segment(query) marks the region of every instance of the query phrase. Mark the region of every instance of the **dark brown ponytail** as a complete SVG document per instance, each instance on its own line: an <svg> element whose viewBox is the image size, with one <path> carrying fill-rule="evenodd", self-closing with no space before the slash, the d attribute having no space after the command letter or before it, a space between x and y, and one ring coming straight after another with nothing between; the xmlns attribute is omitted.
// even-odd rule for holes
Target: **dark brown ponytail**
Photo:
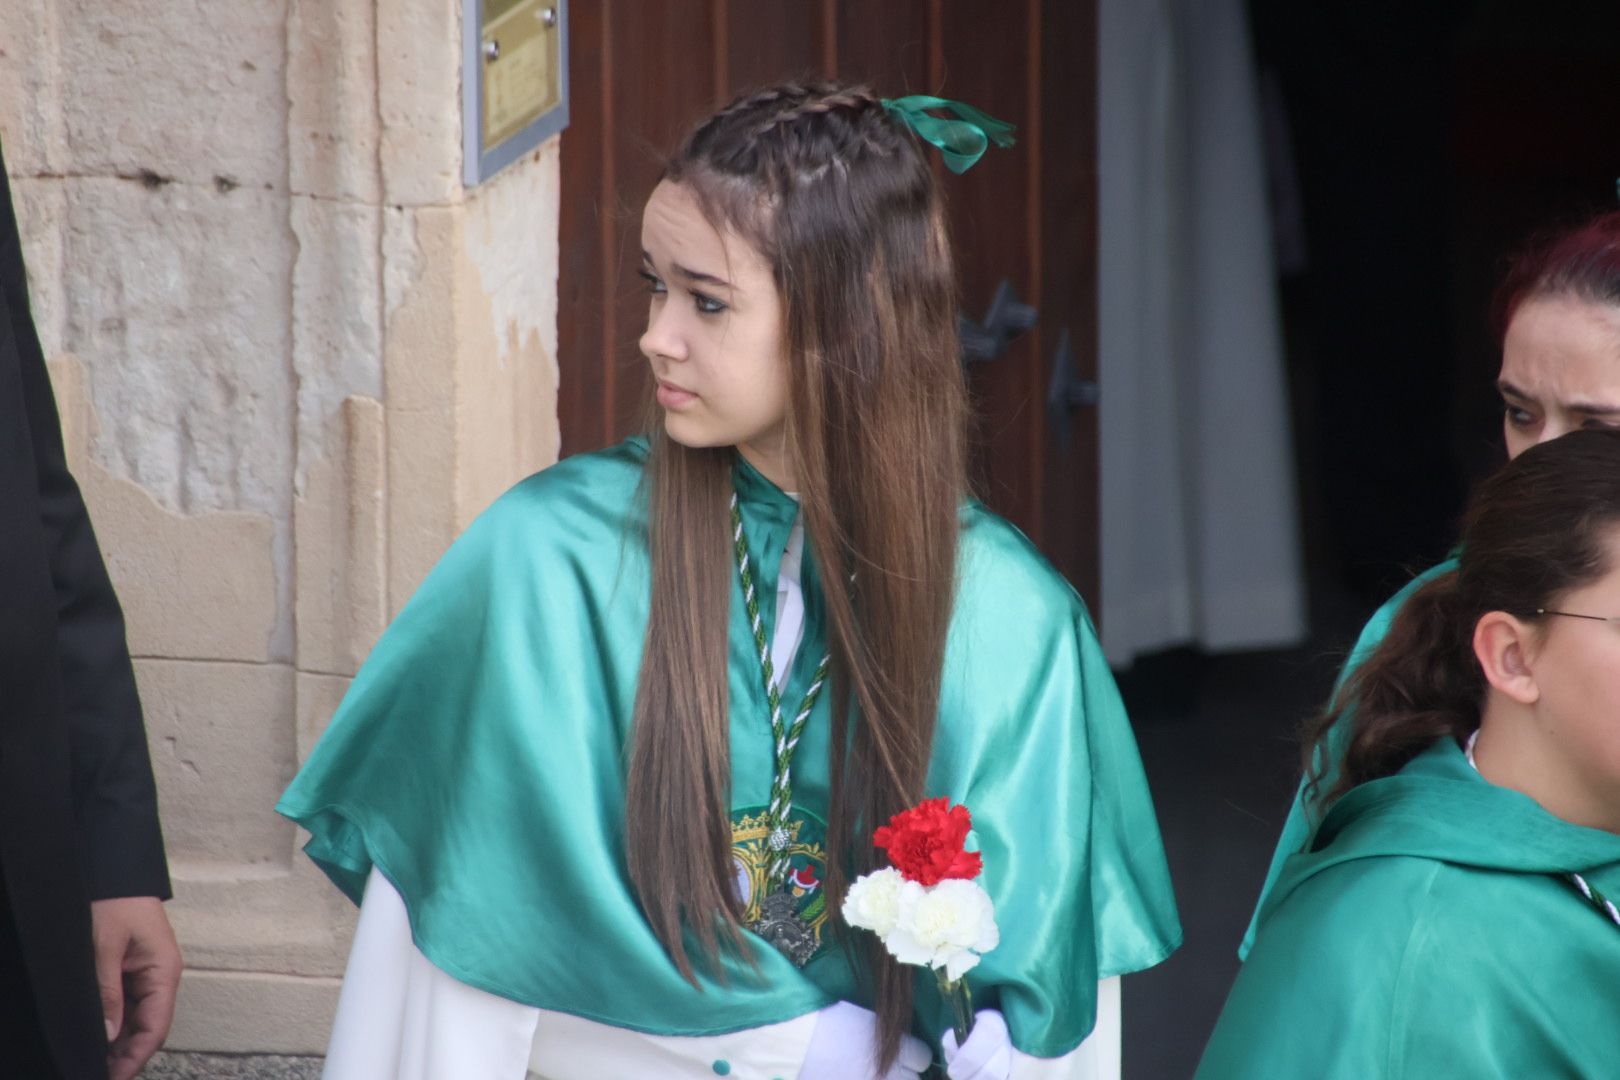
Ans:
<svg viewBox="0 0 1620 1080"><path fill-rule="evenodd" d="M1459 568L1426 584L1403 603L1383 640L1306 728L1306 804L1322 811L1356 785L1393 774L1442 736L1462 740L1477 727L1487 687L1471 646L1475 626L1484 614L1498 610L1532 621L1539 609L1558 608L1558 597L1602 577L1610 568L1615 530L1620 524L1620 430L1583 430L1530 448L1479 487L1466 518ZM1348 713L1348 738L1329 736Z"/></svg>
<svg viewBox="0 0 1620 1080"><path fill-rule="evenodd" d="M1451 571L1432 580L1407 598L1378 648L1355 670L1326 709L1311 719L1307 732L1307 802L1326 807L1356 785L1397 772L1410 760L1442 736L1463 739L1476 727L1486 685L1471 648L1472 623L1458 585L1459 574ZM1344 744L1332 769L1325 767L1334 758L1328 732L1347 711L1353 712L1348 742Z"/></svg>

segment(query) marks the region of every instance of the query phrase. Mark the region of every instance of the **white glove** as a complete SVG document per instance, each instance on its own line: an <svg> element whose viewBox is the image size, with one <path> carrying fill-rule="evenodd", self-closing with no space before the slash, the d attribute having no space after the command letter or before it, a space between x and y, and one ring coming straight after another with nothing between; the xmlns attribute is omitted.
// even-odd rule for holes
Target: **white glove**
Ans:
<svg viewBox="0 0 1620 1080"><path fill-rule="evenodd" d="M942 1038L942 1046L947 1066L947 1076L953 1080L1008 1080L1014 1061L1010 1034L1003 1016L998 1010L981 1010L976 1013L973 1027L965 1043L958 1048L954 1030L946 1032Z"/></svg>
<svg viewBox="0 0 1620 1080"><path fill-rule="evenodd" d="M876 1080L917 1080L933 1061L927 1045L912 1036L904 1036L895 1062L887 1072L879 1074L874 1067L878 1025L876 1013L849 1002L841 1001L819 1010L806 1054L799 1073L799 1080L853 1080L858 1077Z"/></svg>

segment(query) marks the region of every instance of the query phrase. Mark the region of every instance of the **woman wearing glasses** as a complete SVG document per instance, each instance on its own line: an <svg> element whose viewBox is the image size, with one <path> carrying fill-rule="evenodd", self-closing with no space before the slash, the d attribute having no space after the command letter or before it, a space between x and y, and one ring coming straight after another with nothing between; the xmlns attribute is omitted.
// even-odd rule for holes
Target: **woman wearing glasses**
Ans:
<svg viewBox="0 0 1620 1080"><path fill-rule="evenodd" d="M1620 211L1611 211L1539 239L1518 258L1499 288L1492 318L1502 351L1497 387L1502 400L1504 442L1510 460L1531 447L1577 430L1620 426ZM1308 789L1300 788L1276 847L1251 925L1239 952L1246 956L1271 891L1286 860L1306 847L1314 823L1321 820L1322 807L1311 805ZM1411 594L1458 567L1454 557L1425 572L1387 602L1368 622L1352 652L1341 682L1374 650ZM1343 748L1350 720L1339 718L1324 745L1323 760L1330 762Z"/></svg>
<svg viewBox="0 0 1620 1080"><path fill-rule="evenodd" d="M1258 935L1200 1065L1198 1080L1243 1077L1620 1076L1620 886L1620 430L1582 431L1527 449L1481 488L1468 515L1457 572L1437 576L1407 597L1378 647L1356 669L1324 713L1308 755L1307 798L1327 810L1307 850L1288 859L1260 915ZM1327 733L1341 714L1349 728L1330 754Z"/></svg>

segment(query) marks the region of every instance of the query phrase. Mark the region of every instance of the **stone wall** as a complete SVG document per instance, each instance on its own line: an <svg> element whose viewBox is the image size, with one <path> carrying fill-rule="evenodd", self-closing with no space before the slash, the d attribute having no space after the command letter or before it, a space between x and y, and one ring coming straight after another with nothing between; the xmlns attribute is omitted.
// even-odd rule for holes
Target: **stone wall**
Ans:
<svg viewBox="0 0 1620 1080"><path fill-rule="evenodd" d="M177 892L169 910L188 960L171 1049L296 1054L322 1050L353 919L347 904L296 852L301 838L270 809L379 633L455 535L501 490L557 455L555 356L558 176L555 140L471 192L461 187L460 14L457 0L234 0L178 5L156 0L48 0L0 5L0 130L20 217L38 328L52 369L70 452L127 614Z"/></svg>

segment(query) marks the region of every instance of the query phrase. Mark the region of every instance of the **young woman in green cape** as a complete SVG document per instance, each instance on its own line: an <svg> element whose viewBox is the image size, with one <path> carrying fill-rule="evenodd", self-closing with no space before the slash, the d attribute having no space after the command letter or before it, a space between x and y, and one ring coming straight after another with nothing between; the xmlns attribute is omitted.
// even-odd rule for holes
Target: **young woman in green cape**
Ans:
<svg viewBox="0 0 1620 1080"><path fill-rule="evenodd" d="M1011 129L965 105L935 99L881 100L860 87L785 83L739 99L698 125L673 156L644 208L641 242L650 313L640 345L656 383L647 437L562 462L510 490L459 539L384 636L279 807L313 834L306 850L362 910L326 1068L332 1077L574 1078L591 1076L913 1077L930 1068L948 1013L927 970L899 966L868 934L852 935L836 916L850 880L875 866L872 829L926 796L969 805L1002 940L969 975L980 1018L966 1044L941 1051L953 1078L1117 1076L1117 1030L1094 1039L1101 981L1160 962L1180 941L1159 835L1130 729L1081 600L1014 528L967 498L955 283L940 193L924 140L958 172Z"/></svg>
<svg viewBox="0 0 1620 1080"><path fill-rule="evenodd" d="M1497 386L1502 399L1504 440L1510 460L1529 447L1582 428L1620 427L1620 262L1620 211L1609 211L1572 227L1540 237L1516 260L1498 290L1492 320L1503 352ZM1253 942L1258 919L1287 859L1305 848L1320 813L1312 810L1303 786L1295 796L1239 953L1245 957ZM1340 686L1383 638L1397 612L1417 589L1457 569L1456 558L1449 558L1418 577L1384 604L1365 625L1340 677ZM1329 759L1341 748L1349 720L1341 719L1328 743Z"/></svg>
<svg viewBox="0 0 1620 1080"><path fill-rule="evenodd" d="M1481 488L1468 515L1457 571L1429 581L1408 597L1379 646L1362 662L1324 713L1311 748L1308 792L1328 810L1307 851L1288 859L1260 917L1259 932L1202 1059L1198 1080L1263 1077L1620 1077L1620 841L1620 430L1579 431L1526 450ZM1325 758L1329 727L1340 714L1351 718L1343 749Z"/></svg>

